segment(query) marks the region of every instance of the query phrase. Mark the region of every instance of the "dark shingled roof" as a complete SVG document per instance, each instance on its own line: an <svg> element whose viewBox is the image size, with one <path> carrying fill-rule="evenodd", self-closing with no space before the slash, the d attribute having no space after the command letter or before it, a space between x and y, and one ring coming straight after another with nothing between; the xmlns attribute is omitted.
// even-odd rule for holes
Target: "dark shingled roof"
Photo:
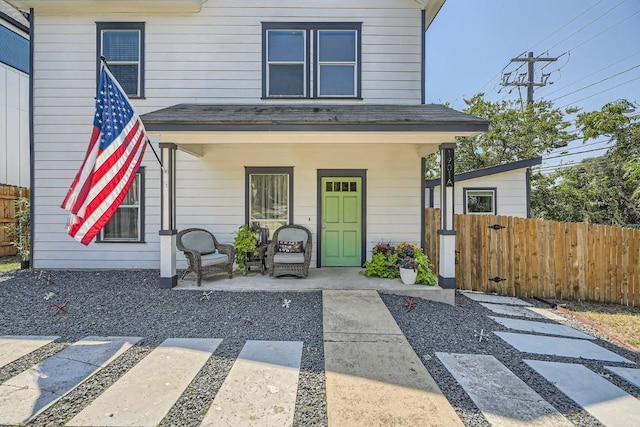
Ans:
<svg viewBox="0 0 640 427"><path fill-rule="evenodd" d="M28 33L29 31L29 20L18 10L4 0L0 0L0 18L4 19L20 28L22 30Z"/></svg>
<svg viewBox="0 0 640 427"><path fill-rule="evenodd" d="M430 131L453 132L485 132L490 124L487 120L460 112L438 104L416 105L333 104L179 104L142 115L141 118L148 131L243 131L262 130L285 131Z"/></svg>
<svg viewBox="0 0 640 427"><path fill-rule="evenodd" d="M479 169L458 174L455 175L455 182L477 178L483 177L529 167L540 165L542 162L542 157L536 157L512 162L490 167ZM431 188L441 185L440 177L435 179L425 180L425 188Z"/></svg>

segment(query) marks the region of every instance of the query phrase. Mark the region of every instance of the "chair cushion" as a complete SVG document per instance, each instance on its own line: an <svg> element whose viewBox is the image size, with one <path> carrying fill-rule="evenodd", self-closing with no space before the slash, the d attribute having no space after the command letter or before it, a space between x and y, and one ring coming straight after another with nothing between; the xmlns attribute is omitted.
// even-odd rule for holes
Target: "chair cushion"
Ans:
<svg viewBox="0 0 640 427"><path fill-rule="evenodd" d="M278 243L278 252L289 253L299 253L303 251L303 241L283 241L279 240Z"/></svg>
<svg viewBox="0 0 640 427"><path fill-rule="evenodd" d="M194 230L196 231L191 231L182 236L182 242L183 246L189 249L198 251L201 255L205 255L215 253L216 249L214 241L211 235L206 231Z"/></svg>
<svg viewBox="0 0 640 427"><path fill-rule="evenodd" d="M279 252L274 255L273 260L274 263L278 263L285 264L285 263L292 264L304 264L305 261L305 257L303 253L287 253Z"/></svg>
<svg viewBox="0 0 640 427"><path fill-rule="evenodd" d="M303 250L306 249L306 245L308 236L306 231L298 228L289 228L285 226L278 230L277 235L278 241L285 241L294 242L301 241L302 243Z"/></svg>
<svg viewBox="0 0 640 427"><path fill-rule="evenodd" d="M219 253L209 253L211 254L202 255L201 258L201 262L202 266L214 265L226 263L229 260L228 255Z"/></svg>

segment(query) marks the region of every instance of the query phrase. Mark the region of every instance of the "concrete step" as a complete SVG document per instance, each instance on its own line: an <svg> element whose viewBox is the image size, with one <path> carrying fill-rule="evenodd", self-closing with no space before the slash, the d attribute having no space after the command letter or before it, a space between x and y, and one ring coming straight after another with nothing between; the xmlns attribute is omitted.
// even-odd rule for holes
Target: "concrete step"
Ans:
<svg viewBox="0 0 640 427"><path fill-rule="evenodd" d="M56 336L8 336L0 336L0 367L2 367L54 341L60 337Z"/></svg>

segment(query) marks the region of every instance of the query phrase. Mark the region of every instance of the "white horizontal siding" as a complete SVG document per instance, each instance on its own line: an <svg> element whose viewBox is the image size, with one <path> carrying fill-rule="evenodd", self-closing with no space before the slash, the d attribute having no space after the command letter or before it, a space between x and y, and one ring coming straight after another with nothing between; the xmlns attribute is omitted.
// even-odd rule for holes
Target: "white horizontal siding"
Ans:
<svg viewBox="0 0 640 427"><path fill-rule="evenodd" d="M466 180L455 183L455 213L464 213L463 201L464 189L489 188L496 188L497 198L497 214L501 215L527 218L527 192L526 169L520 169L518 170L505 172L484 177ZM440 186L434 187L434 207L440 208Z"/></svg>
<svg viewBox="0 0 640 427"><path fill-rule="evenodd" d="M30 187L29 120L29 79L28 75L0 62L0 183L26 187Z"/></svg>
<svg viewBox="0 0 640 427"><path fill-rule="evenodd" d="M419 104L421 95L421 16L419 4L412 0L358 0L347 3L341 0L328 0L311 5L295 0L273 1L251 0L241 3L230 0L204 2L202 12L193 14L107 14L88 16L67 15L53 16L35 12L34 80L35 216L34 267L39 268L159 268L159 170L153 153L147 151L143 163L146 167L146 220L144 244L92 244L86 248L66 235L67 214L59 206L84 157L91 131L96 83L96 21L145 21L145 99L132 99L139 115L179 103L262 103L262 22L279 21L321 22L326 21L362 22L362 100L345 102ZM362 145L330 146L306 146L248 144L241 146L214 145L206 148L206 155L199 159L179 153L177 215L179 228L194 226L209 228L225 242L232 242L234 233L244 221L244 166L295 166L295 221L309 227L316 237L316 170L330 168L367 169L368 183L367 251L380 240L420 240L420 161L414 147L366 147Z"/></svg>
<svg viewBox="0 0 640 427"><path fill-rule="evenodd" d="M222 145L208 146L203 157L197 158L178 152L177 175L177 228L202 227L211 230L222 242L232 243L237 228L244 223L244 206L245 166L292 166L294 170L294 222L308 227L317 243L317 169L367 169L367 256L378 241L420 241L420 161L413 146L388 147L382 146L366 147L354 144L315 146L246 144L242 146ZM35 264L36 268L158 268L159 252L158 238L159 222L159 176L157 164L151 152L145 154L146 220L146 244L92 243L88 248L75 242L66 234L65 225L67 214L58 207L75 172L68 170L68 182L56 180L54 185L38 198L34 246ZM185 267L184 258L179 254L179 268ZM135 262L126 255L135 253ZM315 265L316 253L311 264Z"/></svg>

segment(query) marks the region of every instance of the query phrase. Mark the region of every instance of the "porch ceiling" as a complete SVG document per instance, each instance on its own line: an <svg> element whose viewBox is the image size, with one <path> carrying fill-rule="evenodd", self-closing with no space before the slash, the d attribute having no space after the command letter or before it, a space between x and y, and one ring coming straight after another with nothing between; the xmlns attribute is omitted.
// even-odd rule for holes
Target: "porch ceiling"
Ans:
<svg viewBox="0 0 640 427"><path fill-rule="evenodd" d="M419 154L428 154L436 149L432 146L445 142L453 142L456 136L471 136L488 130L489 121L436 104L421 105L323 104L180 104L145 114L140 117L151 135L159 135L162 142L174 143L195 154L199 154L198 146L211 144L248 143L337 144L344 143L383 144L416 144Z"/></svg>

